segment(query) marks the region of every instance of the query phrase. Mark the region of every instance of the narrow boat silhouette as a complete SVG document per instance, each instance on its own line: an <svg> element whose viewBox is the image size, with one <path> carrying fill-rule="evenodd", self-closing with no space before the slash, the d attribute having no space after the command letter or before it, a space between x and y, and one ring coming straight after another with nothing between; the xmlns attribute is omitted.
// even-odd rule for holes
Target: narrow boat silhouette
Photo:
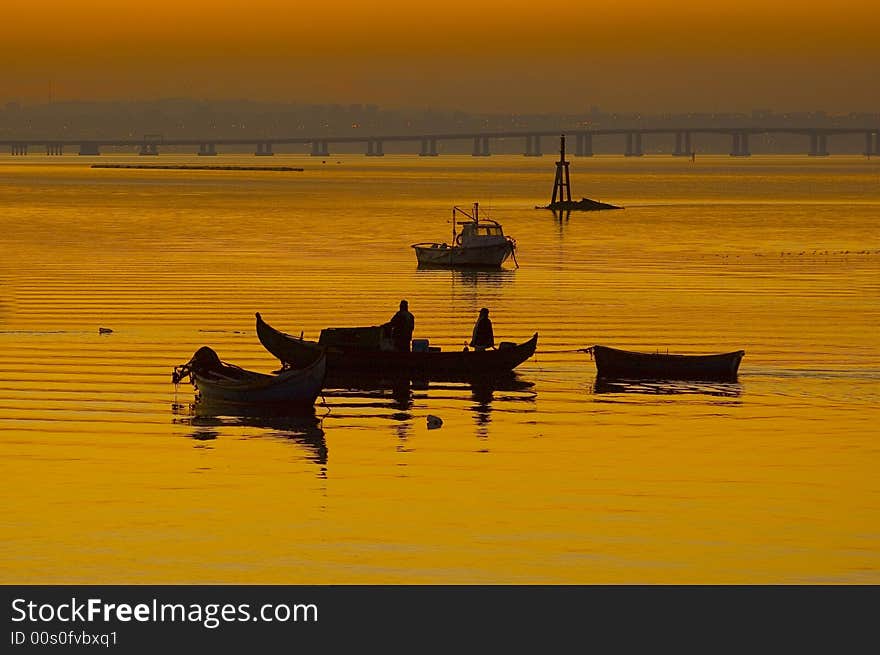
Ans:
<svg viewBox="0 0 880 655"><path fill-rule="evenodd" d="M596 345L582 350L594 356L597 369L597 377L609 379L703 380L731 381L736 379L740 363L745 354L743 350L719 354L699 355L691 355L660 353L645 353L622 350L600 345Z"/></svg>
<svg viewBox="0 0 880 655"><path fill-rule="evenodd" d="M263 346L284 364L295 366L314 359L316 351L326 352L328 373L336 377L342 374L370 376L380 372L389 377L402 377L419 380L455 381L497 377L508 374L534 354L538 338L537 332L528 340L519 344L504 342L495 350L442 351L438 348L430 348L422 352L402 352L389 349L387 336L383 332L387 326L375 326L363 328L330 328L323 330L318 343L281 332L268 324L256 312L256 328L258 337Z"/></svg>

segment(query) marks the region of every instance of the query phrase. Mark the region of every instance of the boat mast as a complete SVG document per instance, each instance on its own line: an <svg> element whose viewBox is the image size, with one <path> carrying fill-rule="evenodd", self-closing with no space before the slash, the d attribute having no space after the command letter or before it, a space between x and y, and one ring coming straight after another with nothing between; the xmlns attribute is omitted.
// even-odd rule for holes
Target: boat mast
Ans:
<svg viewBox="0 0 880 655"><path fill-rule="evenodd" d="M479 220L478 209L478 204L476 201L473 206L474 208L474 220L475 224L478 224Z"/></svg>
<svg viewBox="0 0 880 655"><path fill-rule="evenodd" d="M455 245L456 235L456 213L457 209L454 205L452 212L452 244Z"/></svg>

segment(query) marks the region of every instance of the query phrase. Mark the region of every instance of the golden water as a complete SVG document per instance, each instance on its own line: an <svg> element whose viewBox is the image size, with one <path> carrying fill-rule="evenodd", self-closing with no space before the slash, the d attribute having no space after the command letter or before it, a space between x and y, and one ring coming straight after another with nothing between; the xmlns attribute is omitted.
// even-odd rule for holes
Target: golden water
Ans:
<svg viewBox="0 0 880 655"><path fill-rule="evenodd" d="M551 583L880 582L880 446L878 440L880 373L880 162L856 158L576 159L572 165L574 193L626 205L625 211L573 214L567 222L531 208L549 197L554 160L516 157L367 158L348 154L324 159L277 155L271 165L301 165L305 172L90 170L88 158L0 157L0 472L4 498L0 529L0 582ZM314 338L324 326L377 324L389 319L401 298L408 298L419 336L445 348L461 349L481 306L490 307L498 340L522 341L539 331L539 354L518 369L518 384L492 390L433 383L408 395L385 390L328 390L313 419L193 415L191 387L172 388L170 370L206 343L228 361L267 372L278 365L255 340L253 312L280 328ZM595 367L587 356L569 351L597 343L633 349L691 352L746 350L738 384L595 387ZM519 268L496 273L419 271L409 243L449 239L451 207L476 201L518 241ZM195 157L162 155L161 162L192 163ZM253 163L253 158L226 156L216 163ZM442 417L442 428L428 430L427 415ZM102 162L138 160L104 155Z"/></svg>

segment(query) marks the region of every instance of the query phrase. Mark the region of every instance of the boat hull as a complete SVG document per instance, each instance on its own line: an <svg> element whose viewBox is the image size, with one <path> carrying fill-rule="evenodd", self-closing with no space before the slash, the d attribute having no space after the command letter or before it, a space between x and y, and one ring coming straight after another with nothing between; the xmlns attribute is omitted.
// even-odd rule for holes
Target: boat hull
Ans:
<svg viewBox="0 0 880 655"><path fill-rule="evenodd" d="M508 374L534 354L538 337L536 332L531 339L520 344L494 350L477 351L417 352L386 351L330 347L326 348L328 373L337 378L341 375L356 375L373 376L380 374L388 378L399 377L415 380L470 380L500 376ZM266 323L257 315L257 335L264 347L282 362L293 365L314 358L316 350L323 347L315 342L294 337L277 330Z"/></svg>
<svg viewBox="0 0 880 655"><path fill-rule="evenodd" d="M707 355L687 355L652 353L643 353L621 350L604 346L596 345L589 349L595 359L597 370L597 377L609 379L701 380L733 381L737 378L739 365L745 353L743 350L727 353Z"/></svg>
<svg viewBox="0 0 880 655"><path fill-rule="evenodd" d="M428 267L500 267L513 254L513 246L507 242L493 245L468 247L448 246L444 244L417 244L412 246L416 253L419 266Z"/></svg>
<svg viewBox="0 0 880 655"><path fill-rule="evenodd" d="M322 389L326 371L326 357L322 356L304 368L287 370L275 375L262 374L251 371L243 371L244 375L238 379L223 379L208 373L192 372L193 381L201 400L210 403L251 404L275 404L296 407L312 407Z"/></svg>

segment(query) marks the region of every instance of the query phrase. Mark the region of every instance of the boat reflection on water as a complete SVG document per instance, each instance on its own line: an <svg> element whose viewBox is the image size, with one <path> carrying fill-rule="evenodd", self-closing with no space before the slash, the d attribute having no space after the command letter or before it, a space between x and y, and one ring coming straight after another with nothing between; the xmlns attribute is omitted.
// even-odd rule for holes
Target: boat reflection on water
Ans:
<svg viewBox="0 0 880 655"><path fill-rule="evenodd" d="M476 287L476 286L501 287L514 283L516 276L515 270L467 270L465 271L454 271L453 278L454 282L467 286Z"/></svg>
<svg viewBox="0 0 880 655"><path fill-rule="evenodd" d="M174 404L171 411L179 417L174 421L190 425L194 429L188 436L194 440L203 441L217 439L224 428L240 428L245 427L256 428L264 432L265 436L287 440L305 448L306 458L322 466L327 464L328 451L322 427L323 418L317 415L314 408L305 409L280 405L242 405L200 401L192 404Z"/></svg>
<svg viewBox="0 0 880 655"><path fill-rule="evenodd" d="M328 376L323 395L326 406L306 412L270 405L247 406L205 402L173 404L174 421L193 428L187 437L202 442L217 439L228 429L248 427L262 430L262 436L286 439L306 448L307 458L323 467L327 465L328 450L325 439L324 421L328 420L335 424L360 424L365 419L381 419L387 421L395 435L403 441L411 434L415 422L430 413L444 413L439 407L463 407L473 414L477 438L487 438L493 412L534 411L536 395L534 383L511 374L491 379L435 382L346 375L342 377ZM420 412L413 411L418 403Z"/></svg>
<svg viewBox="0 0 880 655"><path fill-rule="evenodd" d="M493 402L497 403L520 402L534 403L537 394L533 391L534 383L520 379L515 374L509 377L497 380L476 382L471 384L471 393L474 404L470 408L474 413L474 418L477 429L476 436L484 439L488 437L488 427L492 420Z"/></svg>
<svg viewBox="0 0 880 655"><path fill-rule="evenodd" d="M474 415L478 436L485 438L493 409L493 404L515 402L534 403L536 394L533 390L534 383L520 378L513 373L498 378L475 380L426 381L357 376L329 377L324 395L331 407L331 418L337 419L385 418L391 420L396 433L404 439L409 433L409 427L416 418L412 408L417 403L429 411L433 405L457 404L464 401L469 403L468 408Z"/></svg>
<svg viewBox="0 0 880 655"><path fill-rule="evenodd" d="M501 287L512 284L516 277L516 269L469 268L465 269L440 269L433 267L426 267L418 266L417 275L437 280L451 279L453 285L461 285L467 287L485 286L490 287Z"/></svg>
<svg viewBox="0 0 880 655"><path fill-rule="evenodd" d="M674 380L656 380L646 379L632 380L620 379L610 380L596 377L593 389L593 394L633 394L656 395L679 395L686 394L736 398L742 395L742 385L737 382L721 382Z"/></svg>
<svg viewBox="0 0 880 655"><path fill-rule="evenodd" d="M380 419L389 420L392 429L397 438L403 441L408 437L411 430L414 417L412 410L417 391L427 388L427 382L422 385L412 383L407 379L390 379L379 376L369 376L345 374L329 374L325 380L325 387L322 395L328 406L329 415L333 421L340 421L346 424L359 422L365 419Z"/></svg>

